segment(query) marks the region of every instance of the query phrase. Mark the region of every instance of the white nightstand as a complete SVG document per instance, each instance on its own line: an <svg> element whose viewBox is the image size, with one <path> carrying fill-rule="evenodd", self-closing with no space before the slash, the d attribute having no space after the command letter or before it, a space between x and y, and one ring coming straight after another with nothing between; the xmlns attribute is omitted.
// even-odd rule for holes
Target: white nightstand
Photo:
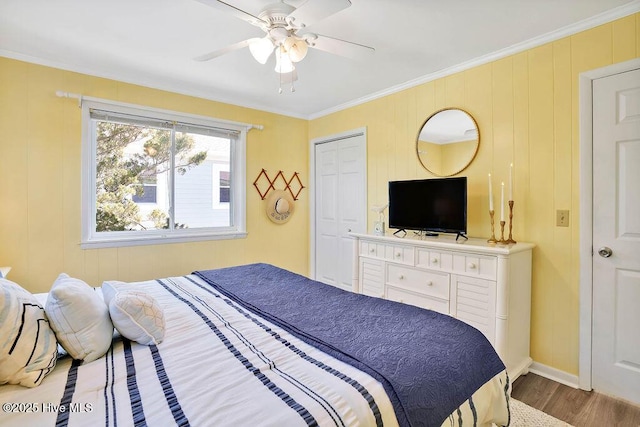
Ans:
<svg viewBox="0 0 640 427"><path fill-rule="evenodd" d="M11 267L0 267L0 278L6 278L6 277L11 269Z"/></svg>

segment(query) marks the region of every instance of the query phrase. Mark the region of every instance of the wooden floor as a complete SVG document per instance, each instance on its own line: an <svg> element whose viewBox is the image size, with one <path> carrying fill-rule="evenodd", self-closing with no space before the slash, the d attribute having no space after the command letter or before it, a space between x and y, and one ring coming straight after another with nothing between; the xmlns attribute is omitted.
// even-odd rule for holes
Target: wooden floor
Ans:
<svg viewBox="0 0 640 427"><path fill-rule="evenodd" d="M625 402L602 394L575 389L531 373L518 378L513 384L512 397L546 413L577 427L611 427L615 426L624 427L640 427L640 407Z"/></svg>

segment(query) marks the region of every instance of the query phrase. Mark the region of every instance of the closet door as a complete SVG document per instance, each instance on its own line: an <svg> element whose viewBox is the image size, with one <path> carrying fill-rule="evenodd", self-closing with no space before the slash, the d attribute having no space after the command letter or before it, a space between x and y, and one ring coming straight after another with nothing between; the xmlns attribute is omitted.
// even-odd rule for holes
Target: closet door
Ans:
<svg viewBox="0 0 640 427"><path fill-rule="evenodd" d="M366 232L366 136L361 132L346 137L331 139L315 143L315 279L347 290L352 290L353 267L353 239L347 235L350 231L362 233Z"/></svg>

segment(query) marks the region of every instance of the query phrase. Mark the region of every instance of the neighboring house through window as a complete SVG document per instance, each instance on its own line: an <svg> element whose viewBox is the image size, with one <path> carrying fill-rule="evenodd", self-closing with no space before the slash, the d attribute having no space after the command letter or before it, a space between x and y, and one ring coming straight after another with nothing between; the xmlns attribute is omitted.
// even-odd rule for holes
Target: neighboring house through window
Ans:
<svg viewBox="0 0 640 427"><path fill-rule="evenodd" d="M219 203L230 203L230 171L220 171L219 176Z"/></svg>
<svg viewBox="0 0 640 427"><path fill-rule="evenodd" d="M239 237L245 236L245 153L246 125L217 121L210 118L123 104L93 101L83 101L84 144L83 169L85 176L83 187L83 247L100 247Z"/></svg>
<svg viewBox="0 0 640 427"><path fill-rule="evenodd" d="M138 184L134 184L134 190L137 190L132 196L132 201L137 204L142 203L157 203L157 176L155 170L156 169L152 169L149 174L142 174L138 179L140 183Z"/></svg>

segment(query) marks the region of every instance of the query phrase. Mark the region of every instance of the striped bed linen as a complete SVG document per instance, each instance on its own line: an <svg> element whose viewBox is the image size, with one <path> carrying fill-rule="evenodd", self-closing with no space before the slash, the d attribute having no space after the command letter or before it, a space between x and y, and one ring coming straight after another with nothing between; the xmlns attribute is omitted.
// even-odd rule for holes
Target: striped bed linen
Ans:
<svg viewBox="0 0 640 427"><path fill-rule="evenodd" d="M60 359L55 369L37 388L31 389L13 385L0 385L0 426L163 426L167 425L220 426L397 426L393 408L381 384L370 376L318 350L234 303L193 274L131 284L154 296L164 311L167 327L164 341L160 345L144 346L118 337L104 357L84 365L67 357ZM506 373L502 372L482 387L444 422L442 426L507 424L504 405Z"/></svg>

